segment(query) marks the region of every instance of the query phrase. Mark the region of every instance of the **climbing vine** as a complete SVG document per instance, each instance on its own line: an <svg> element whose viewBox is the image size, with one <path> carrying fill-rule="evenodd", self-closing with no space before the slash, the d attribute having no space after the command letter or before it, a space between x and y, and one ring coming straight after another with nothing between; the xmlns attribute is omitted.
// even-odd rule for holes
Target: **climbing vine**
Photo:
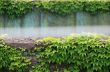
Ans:
<svg viewBox="0 0 110 72"><path fill-rule="evenodd" d="M110 37L94 34L82 35L84 34L78 34L74 35L60 38L51 38L51 37L40 40L36 42L36 48L34 49L34 53L36 53L37 59L39 62L32 71L33 72L110 72Z"/></svg>
<svg viewBox="0 0 110 72"><path fill-rule="evenodd" d="M87 12L88 12L92 14L107 12L109 12L110 10L110 1L87 1L83 0L85 1L81 0L79 1L74 0L62 1L22 1L6 0L1 0L0 3L0 14L3 15L7 15L7 16L12 18L17 17L19 17L25 15L25 14L30 12L34 10L38 10L43 11L54 13L61 15L65 15L70 14L77 12L82 12L80 11Z"/></svg>
<svg viewBox="0 0 110 72"><path fill-rule="evenodd" d="M58 38L53 38L51 37L45 38L41 40L37 40L35 43L35 48L30 49L18 48L14 48L6 44L3 39L0 39L0 72L110 72L110 36L107 36L95 34L76 34L72 35Z"/></svg>
<svg viewBox="0 0 110 72"><path fill-rule="evenodd" d="M27 13L31 11L32 11L33 7L33 3L29 2L21 1L16 1L6 0L2 0L4 1L0 1L0 14L3 15L7 15L7 16L12 18L15 17L19 17L26 14Z"/></svg>
<svg viewBox="0 0 110 72"><path fill-rule="evenodd" d="M25 72L25 71L31 63L30 59L24 56L23 53L23 49L17 49L10 46L6 44L2 38L0 36L0 72Z"/></svg>

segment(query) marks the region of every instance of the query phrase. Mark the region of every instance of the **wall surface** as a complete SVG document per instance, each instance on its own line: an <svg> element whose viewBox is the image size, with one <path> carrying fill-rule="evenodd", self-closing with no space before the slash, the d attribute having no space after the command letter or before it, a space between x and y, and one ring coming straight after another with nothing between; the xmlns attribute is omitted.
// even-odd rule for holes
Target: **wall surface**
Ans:
<svg viewBox="0 0 110 72"><path fill-rule="evenodd" d="M20 18L14 19L10 19L5 16L1 16L0 19L0 34L7 34L9 38L10 37L42 37L53 36L57 37L67 35L74 33L91 32L99 33L104 34L108 34L109 36L110 32L110 13L106 13L102 14L91 15L87 13L81 12L66 16L62 16L50 13L47 13L34 11L34 12L26 14L25 16Z"/></svg>

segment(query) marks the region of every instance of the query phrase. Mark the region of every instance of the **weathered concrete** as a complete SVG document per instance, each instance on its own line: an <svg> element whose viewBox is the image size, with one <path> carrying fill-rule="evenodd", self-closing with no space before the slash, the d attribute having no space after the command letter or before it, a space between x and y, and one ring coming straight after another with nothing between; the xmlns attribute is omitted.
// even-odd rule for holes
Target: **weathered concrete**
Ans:
<svg viewBox="0 0 110 72"><path fill-rule="evenodd" d="M35 47L35 43L34 43L36 39L35 40L30 38L11 38L9 39L5 39L5 42L13 47L18 48L30 48L28 49L33 48Z"/></svg>
<svg viewBox="0 0 110 72"><path fill-rule="evenodd" d="M10 19L5 16L0 16L0 35L3 34L7 34L9 38L10 37L40 37L55 36L57 37L67 35L74 33L88 32L92 32L104 34L109 34L110 36L110 12L106 13L104 13L92 15L88 13L82 12L74 13L70 15L65 16L61 16L56 14L41 12L37 11L32 11L34 12L29 13L24 16L23 16L20 18L18 18Z"/></svg>

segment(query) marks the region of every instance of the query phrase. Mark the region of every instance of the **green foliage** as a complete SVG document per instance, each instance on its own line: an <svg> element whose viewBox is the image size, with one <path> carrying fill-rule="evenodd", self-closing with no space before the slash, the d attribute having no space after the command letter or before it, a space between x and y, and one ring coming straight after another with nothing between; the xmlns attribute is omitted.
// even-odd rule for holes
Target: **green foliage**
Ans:
<svg viewBox="0 0 110 72"><path fill-rule="evenodd" d="M1 0L0 3L0 14L2 15L6 15L11 18L23 16L25 14L31 11L32 11L33 5L33 3L29 2L22 1L18 1L6 0Z"/></svg>
<svg viewBox="0 0 110 72"><path fill-rule="evenodd" d="M21 50L17 50L16 48L11 48L10 46L6 45L6 43L2 40L4 39L0 39L0 72L2 71L3 72L3 70L6 71L7 69L7 72L14 72L12 71L17 72L24 72L24 70L25 70L27 66L31 64L30 59L27 58L23 56Z"/></svg>
<svg viewBox="0 0 110 72"><path fill-rule="evenodd" d="M83 35L75 34L77 35L66 36L68 37L56 38L45 38L36 42L36 47L33 52L36 53L37 60L39 61L39 62L32 71L33 72L49 72L53 71L58 72L110 72L110 37L106 36L90 34L85 35L81 34Z"/></svg>
<svg viewBox="0 0 110 72"><path fill-rule="evenodd" d="M38 40L36 43L36 48L31 49L27 50L22 48L20 49L13 48L7 45L3 40L4 39L0 39L0 72L5 72L3 71L12 72L44 72L110 72L110 36L106 36L94 34L74 34L76 35L72 35L59 38L55 38L49 37L50 38L45 38L42 40ZM36 63L34 62L30 62L32 61L36 61Z"/></svg>
<svg viewBox="0 0 110 72"><path fill-rule="evenodd" d="M81 1L77 0L79 1L74 0L62 1L22 1L6 0L1 0L0 3L0 14L2 15L6 15L11 18L18 17L25 15L25 14L30 12L34 10L32 9L36 9L40 11L50 12L55 13L61 15L66 15L74 13L83 11L84 12L88 12L92 14L107 12L109 12L110 10L110 1L88 1L82 0L84 1L80 0Z"/></svg>

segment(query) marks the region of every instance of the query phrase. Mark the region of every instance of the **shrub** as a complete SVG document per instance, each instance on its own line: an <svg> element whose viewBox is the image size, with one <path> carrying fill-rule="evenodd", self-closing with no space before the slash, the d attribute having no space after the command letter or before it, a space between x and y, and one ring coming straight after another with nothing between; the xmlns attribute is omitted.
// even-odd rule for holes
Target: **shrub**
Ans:
<svg viewBox="0 0 110 72"><path fill-rule="evenodd" d="M32 71L33 72L49 72L53 71L62 72L110 72L110 37L108 36L99 35L95 34L83 35L75 34L77 35L66 36L68 37L56 38L45 38L36 42L36 48L34 49L34 53L36 53L37 60L39 61L38 63Z"/></svg>

